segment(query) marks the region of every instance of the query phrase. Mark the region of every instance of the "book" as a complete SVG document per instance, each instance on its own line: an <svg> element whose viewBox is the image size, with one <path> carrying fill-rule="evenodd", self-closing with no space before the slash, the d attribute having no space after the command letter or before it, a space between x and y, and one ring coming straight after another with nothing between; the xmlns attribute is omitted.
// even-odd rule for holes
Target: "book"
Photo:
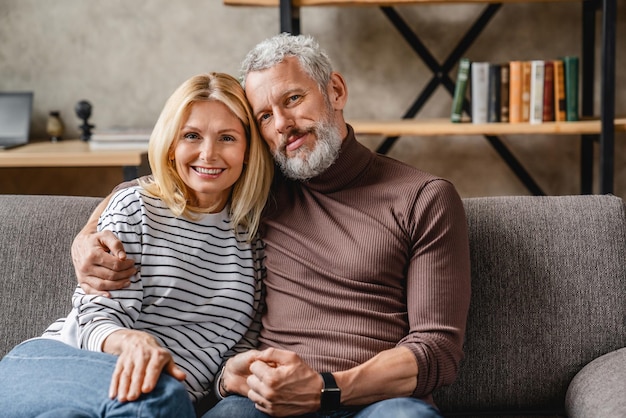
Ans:
<svg viewBox="0 0 626 418"><path fill-rule="evenodd" d="M472 62L470 71L471 77L471 109L472 113L471 118L474 124L486 123L488 115L488 92L489 62Z"/></svg>
<svg viewBox="0 0 626 418"><path fill-rule="evenodd" d="M554 62L549 60L544 62L544 79L543 102L543 116L542 120L545 122L554 121Z"/></svg>
<svg viewBox="0 0 626 418"><path fill-rule="evenodd" d="M509 78L510 68L509 63L501 63L500 82L500 122L509 122L509 97L510 91Z"/></svg>
<svg viewBox="0 0 626 418"><path fill-rule="evenodd" d="M553 60L554 71L553 75L554 91L554 120L558 122L565 121L566 119L565 83L563 60Z"/></svg>
<svg viewBox="0 0 626 418"><path fill-rule="evenodd" d="M521 91L522 77L522 61L511 61L509 64L509 123L520 123L522 120L522 95Z"/></svg>
<svg viewBox="0 0 626 418"><path fill-rule="evenodd" d="M125 141L130 140L145 141L149 140L151 133L151 129L117 127L107 129L105 130L94 130L91 136L91 140L100 141Z"/></svg>
<svg viewBox="0 0 626 418"><path fill-rule="evenodd" d="M92 150L143 150L148 151L148 142L138 141L117 141L113 142L101 141L89 141L89 148Z"/></svg>
<svg viewBox="0 0 626 418"><path fill-rule="evenodd" d="M90 149L95 150L134 149L143 149L147 150L151 132L152 131L148 129L117 127L105 130L95 130L92 135L89 141L89 145Z"/></svg>
<svg viewBox="0 0 626 418"><path fill-rule="evenodd" d="M531 81L531 65L530 61L522 61L521 90L522 103L521 106L521 122L529 122L530 116L530 103Z"/></svg>
<svg viewBox="0 0 626 418"><path fill-rule="evenodd" d="M529 106L529 122L532 124L542 123L543 119L543 104L544 82L544 70L545 68L543 60L533 60L530 62L531 66L530 93Z"/></svg>
<svg viewBox="0 0 626 418"><path fill-rule="evenodd" d="M491 123L500 122L500 110L501 102L500 98L501 96L500 92L501 84L501 65L496 63L490 63L488 71L488 89L487 118L487 122Z"/></svg>
<svg viewBox="0 0 626 418"><path fill-rule="evenodd" d="M451 118L451 122L456 123L461 122L464 102L465 102L467 87L471 64L470 60L466 58L462 58L459 62L458 70L452 105Z"/></svg>
<svg viewBox="0 0 626 418"><path fill-rule="evenodd" d="M578 87L579 61L577 56L568 56L563 57L565 80L565 91L566 113L566 121L578 121Z"/></svg>

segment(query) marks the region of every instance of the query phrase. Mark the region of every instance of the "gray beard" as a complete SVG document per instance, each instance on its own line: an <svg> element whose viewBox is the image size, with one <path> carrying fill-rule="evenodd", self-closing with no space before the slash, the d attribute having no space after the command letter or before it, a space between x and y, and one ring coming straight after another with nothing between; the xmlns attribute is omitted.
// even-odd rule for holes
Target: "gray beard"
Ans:
<svg viewBox="0 0 626 418"><path fill-rule="evenodd" d="M330 123L321 122L316 124L308 131L315 134L317 140L312 150L304 145L297 151L296 155L292 157L287 157L285 149L287 145L283 145L274 151L273 154L275 160L283 174L288 178L300 181L305 181L315 177L326 171L336 160L339 154L342 143L338 128Z"/></svg>

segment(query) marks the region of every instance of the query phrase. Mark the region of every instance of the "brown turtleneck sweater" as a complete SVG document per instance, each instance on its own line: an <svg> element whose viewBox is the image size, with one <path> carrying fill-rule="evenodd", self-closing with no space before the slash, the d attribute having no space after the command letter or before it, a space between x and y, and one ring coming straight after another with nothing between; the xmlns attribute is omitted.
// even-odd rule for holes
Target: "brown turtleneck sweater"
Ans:
<svg viewBox="0 0 626 418"><path fill-rule="evenodd" d="M469 249L466 220L461 200L452 184L395 160L374 153L356 141L350 126L337 161L322 175L304 183L278 178L268 205L262 232L266 244L267 288L267 310L260 339L261 348L275 347L294 351L308 364L320 372L345 370L363 363L381 351L401 345L409 348L415 355L419 370L414 396L427 399L433 390L455 380L461 357L470 293Z"/></svg>

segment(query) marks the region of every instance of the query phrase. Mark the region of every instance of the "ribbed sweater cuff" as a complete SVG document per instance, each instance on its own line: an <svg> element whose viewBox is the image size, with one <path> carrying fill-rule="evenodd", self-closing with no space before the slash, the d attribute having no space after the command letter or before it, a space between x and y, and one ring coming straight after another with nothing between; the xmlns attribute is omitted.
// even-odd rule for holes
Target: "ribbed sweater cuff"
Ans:
<svg viewBox="0 0 626 418"><path fill-rule="evenodd" d="M87 350L100 352L104 351L102 349L105 339L114 332L125 328L121 327L118 325L110 323L102 323L92 329L88 336L84 346Z"/></svg>

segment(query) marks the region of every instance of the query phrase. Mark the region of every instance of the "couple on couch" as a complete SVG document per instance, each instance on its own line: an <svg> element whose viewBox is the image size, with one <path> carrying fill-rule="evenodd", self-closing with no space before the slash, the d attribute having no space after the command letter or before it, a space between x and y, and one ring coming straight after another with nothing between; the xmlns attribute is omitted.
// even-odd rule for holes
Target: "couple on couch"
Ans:
<svg viewBox="0 0 626 418"><path fill-rule="evenodd" d="M342 75L333 71L329 58L311 37L282 34L261 42L247 55L242 68L242 85L223 73L198 76L184 82L168 100L150 138L149 157L153 175L120 189L101 204L74 242L72 251L79 282L69 317L49 327L45 336L22 343L0 362L0 408L11 416L58 416L60 407L69 416L146 413L150 416L250 417L255 416L428 417L440 416L431 398L432 391L455 380L461 358L470 294L469 248L465 215L460 197L449 182L374 153L359 143L343 115L348 90ZM274 176L270 151L279 170Z"/></svg>

